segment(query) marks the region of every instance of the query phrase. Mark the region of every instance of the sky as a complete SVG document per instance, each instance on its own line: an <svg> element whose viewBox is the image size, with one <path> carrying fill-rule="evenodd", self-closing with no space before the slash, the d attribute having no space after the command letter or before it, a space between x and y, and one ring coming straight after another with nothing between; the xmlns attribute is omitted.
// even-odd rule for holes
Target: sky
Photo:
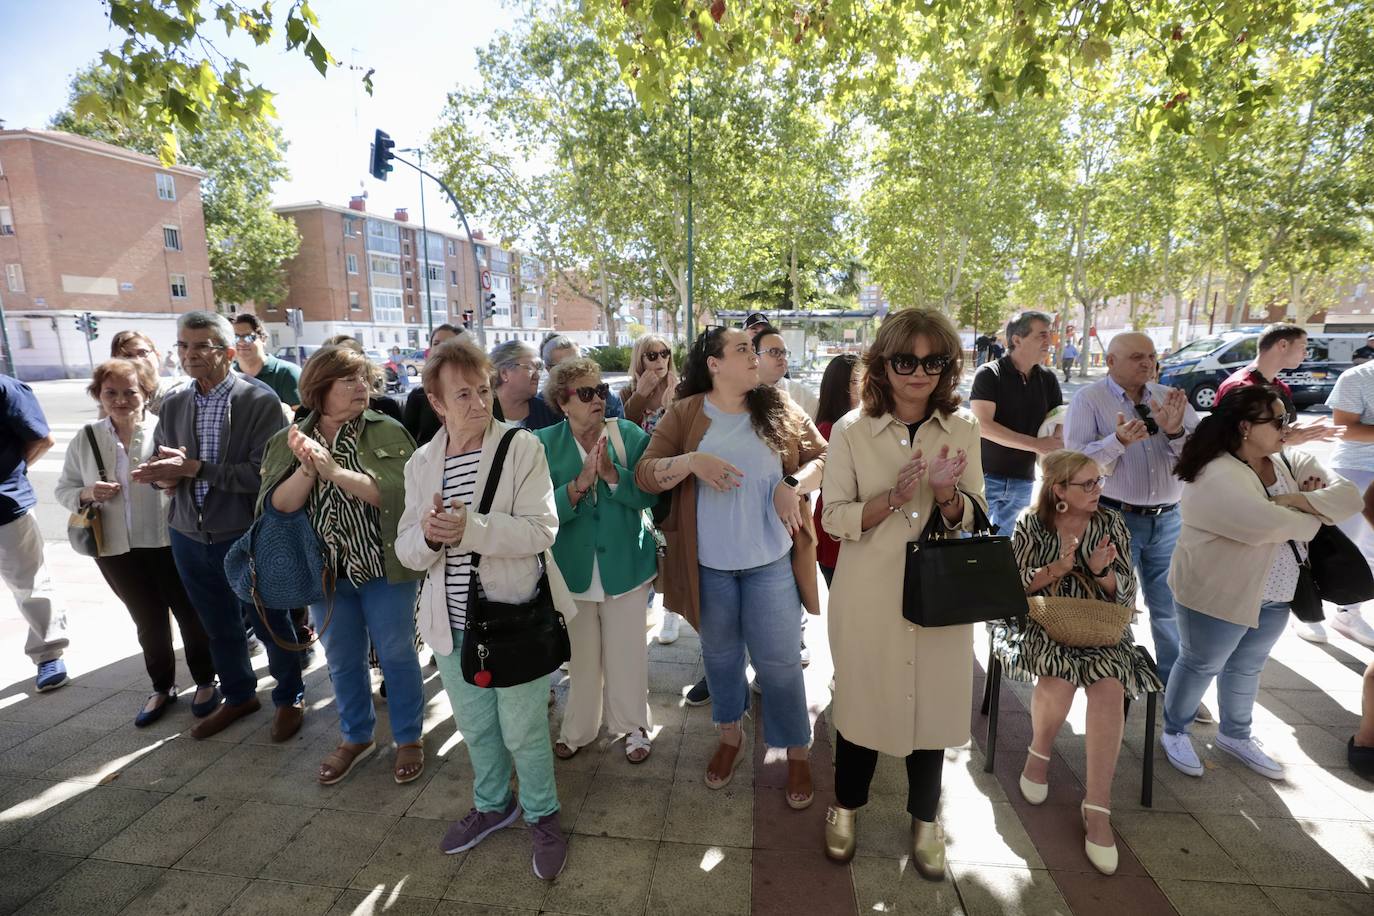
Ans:
<svg viewBox="0 0 1374 916"><path fill-rule="evenodd" d="M352 194L367 191L369 211L390 215L395 207L409 207L412 220L419 221L420 181L414 172L398 165L385 183L368 176L368 152L375 128L384 129L400 148L423 145L437 122L451 88L478 83L476 52L512 21L516 13L495 0L315 0L322 42L343 65L322 78L301 53L286 53L281 35L261 50L242 38L226 41L217 22L210 33L221 51L248 64L252 78L276 93L275 106L288 142L287 161L292 177L274 188L278 204L317 200L345 206ZM45 128L50 117L66 103L71 77L123 37L109 28L100 0L0 0L0 115L6 129ZM442 192L431 183L425 193L430 226L458 231ZM360 85L360 75L373 67L374 95L368 97Z"/></svg>

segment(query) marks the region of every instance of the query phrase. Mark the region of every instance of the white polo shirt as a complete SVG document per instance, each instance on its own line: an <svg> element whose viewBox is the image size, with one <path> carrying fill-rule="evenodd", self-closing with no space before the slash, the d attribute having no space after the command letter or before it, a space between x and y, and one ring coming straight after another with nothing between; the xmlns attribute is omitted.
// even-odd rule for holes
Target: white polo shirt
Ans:
<svg viewBox="0 0 1374 916"><path fill-rule="evenodd" d="M1337 379L1333 390L1325 403L1334 410L1340 410L1357 414L1362 424L1374 426L1374 360L1344 371ZM1367 443L1341 440L1336 446L1331 459L1331 467L1341 469L1374 472L1374 443Z"/></svg>

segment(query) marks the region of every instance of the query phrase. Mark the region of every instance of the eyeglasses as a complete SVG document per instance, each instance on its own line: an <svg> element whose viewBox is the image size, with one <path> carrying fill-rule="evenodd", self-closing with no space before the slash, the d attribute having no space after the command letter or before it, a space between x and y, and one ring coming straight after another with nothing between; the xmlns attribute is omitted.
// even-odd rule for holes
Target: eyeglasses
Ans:
<svg viewBox="0 0 1374 916"><path fill-rule="evenodd" d="M776 359L786 358L790 352L787 348L772 347L759 351L759 355L764 355Z"/></svg>
<svg viewBox="0 0 1374 916"><path fill-rule="evenodd" d="M529 363L516 363L514 367L531 373L539 373L544 367L542 360L536 359Z"/></svg>
<svg viewBox="0 0 1374 916"><path fill-rule="evenodd" d="M1138 417L1145 423L1148 434L1152 436L1159 432L1160 428L1156 420L1151 416L1149 407L1143 403L1134 405Z"/></svg>
<svg viewBox="0 0 1374 916"><path fill-rule="evenodd" d="M927 375L940 375L949 367L952 361L949 356L941 354L931 354L921 358L911 353L898 353L886 358L896 374L904 376L913 375L919 365Z"/></svg>
<svg viewBox="0 0 1374 916"><path fill-rule="evenodd" d="M1080 488L1086 495L1101 490L1104 486L1107 478L1104 476L1100 476L1086 481L1067 481L1065 485Z"/></svg>
<svg viewBox="0 0 1374 916"><path fill-rule="evenodd" d="M565 389L565 396L570 398L575 394L584 403L590 403L594 397L604 401L608 399L610 391L610 385L604 382L596 386L586 386L575 389Z"/></svg>
<svg viewBox="0 0 1374 916"><path fill-rule="evenodd" d="M175 345L175 349L180 353L190 352L197 355L203 355L213 351L228 349L225 346L203 342L197 343L193 346L179 340Z"/></svg>
<svg viewBox="0 0 1374 916"><path fill-rule="evenodd" d="M235 340L240 343L250 343L258 339L259 335L255 332L248 332L250 333L236 334L235 336Z"/></svg>
<svg viewBox="0 0 1374 916"><path fill-rule="evenodd" d="M1276 430L1282 431L1292 424L1292 419L1288 414L1280 417L1260 417L1254 418L1251 422L1255 424L1273 425Z"/></svg>
<svg viewBox="0 0 1374 916"><path fill-rule="evenodd" d="M643 355L644 359L650 362L656 362L662 359L666 360L671 358L671 350L666 349L655 351L645 351Z"/></svg>
<svg viewBox="0 0 1374 916"><path fill-rule="evenodd" d="M125 349L122 353L123 358L146 358L153 352L146 348L140 348L138 349Z"/></svg>

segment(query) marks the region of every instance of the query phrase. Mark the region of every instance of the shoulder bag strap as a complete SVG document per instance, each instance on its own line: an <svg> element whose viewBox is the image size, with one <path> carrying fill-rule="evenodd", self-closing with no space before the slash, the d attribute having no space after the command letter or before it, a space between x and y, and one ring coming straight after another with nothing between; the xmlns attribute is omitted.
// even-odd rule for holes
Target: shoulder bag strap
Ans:
<svg viewBox="0 0 1374 916"><path fill-rule="evenodd" d="M109 480L99 445L93 430L95 424L88 424L84 430L93 452L101 481L107 482Z"/></svg>
<svg viewBox="0 0 1374 916"><path fill-rule="evenodd" d="M1287 543L1293 555L1295 560L1300 568L1307 566L1307 561L1305 561L1298 550L1294 541L1290 539ZM1296 478L1291 464L1286 456L1280 450L1278 456L1287 469L1291 477L1296 482ZM1263 484L1263 480L1259 476L1258 472L1254 472L1259 480L1267 495L1267 487ZM1250 466L1252 471L1255 469L1247 463L1247 466Z"/></svg>
<svg viewBox="0 0 1374 916"><path fill-rule="evenodd" d="M487 514L490 510L503 468L505 458L512 440L522 429L518 427L508 430L502 437L493 456L477 512ZM481 558L480 553L472 552L471 571L469 581L467 607L466 612L469 623L474 622L480 606L477 596L479 576L478 568Z"/></svg>
<svg viewBox="0 0 1374 916"><path fill-rule="evenodd" d="M605 426L608 437L618 453L618 456L628 466L628 456L619 425L618 419L612 418L605 420ZM612 455L614 459L617 455Z"/></svg>

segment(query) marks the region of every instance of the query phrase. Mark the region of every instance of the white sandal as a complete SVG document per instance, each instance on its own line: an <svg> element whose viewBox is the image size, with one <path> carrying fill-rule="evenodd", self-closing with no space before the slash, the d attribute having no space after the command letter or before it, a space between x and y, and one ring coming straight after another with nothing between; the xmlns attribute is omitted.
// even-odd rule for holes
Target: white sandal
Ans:
<svg viewBox="0 0 1374 916"><path fill-rule="evenodd" d="M647 760L652 751L652 743L644 727L627 734L625 740L625 751L627 759L631 764L639 764ZM644 755L637 757L633 755L642 750Z"/></svg>
<svg viewBox="0 0 1374 916"><path fill-rule="evenodd" d="M1101 873L1109 876L1114 874L1118 866L1118 851L1114 842L1109 846L1096 844L1086 838L1087 827L1086 812L1090 810L1098 812L1110 817L1110 810L1100 806L1082 802L1080 807L1085 833L1085 855L1093 866Z"/></svg>
<svg viewBox="0 0 1374 916"><path fill-rule="evenodd" d="M1042 784L1034 783L1026 778L1023 771L1019 779L1019 785L1021 793L1027 802L1033 805L1041 805L1046 801L1048 794L1048 782ZM1050 763L1051 757L1038 753L1028 746L1027 751L1029 755Z"/></svg>

